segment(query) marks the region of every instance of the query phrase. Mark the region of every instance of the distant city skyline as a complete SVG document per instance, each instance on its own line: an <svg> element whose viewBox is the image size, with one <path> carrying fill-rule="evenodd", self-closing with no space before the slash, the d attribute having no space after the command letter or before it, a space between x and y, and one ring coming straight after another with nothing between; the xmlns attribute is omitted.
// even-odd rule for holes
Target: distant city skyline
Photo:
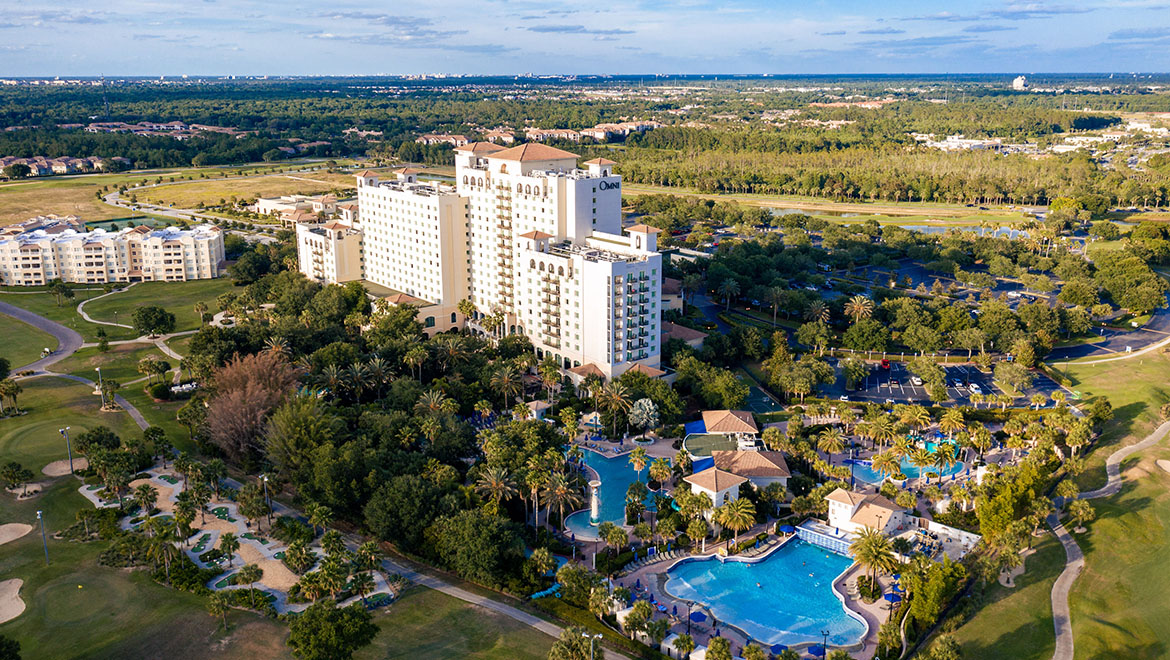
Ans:
<svg viewBox="0 0 1170 660"><path fill-rule="evenodd" d="M981 1L963 3L911 0L880 6L859 0L822 1L704 0L635 1L610 5L564 0L555 7L527 0L449 0L441 3L331 2L240 0L165 1L107 0L96 8L61 2L29 3L0 0L0 76L191 75L561 74L720 73L828 74L832 73L1143 72L1168 70L1165 53L1170 44L1170 1L1127 0L1068 3Z"/></svg>

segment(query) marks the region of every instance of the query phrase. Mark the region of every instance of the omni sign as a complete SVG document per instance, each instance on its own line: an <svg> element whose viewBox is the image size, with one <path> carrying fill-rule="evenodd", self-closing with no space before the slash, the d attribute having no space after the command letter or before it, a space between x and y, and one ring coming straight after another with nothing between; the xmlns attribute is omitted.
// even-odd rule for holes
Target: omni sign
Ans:
<svg viewBox="0 0 1170 660"><path fill-rule="evenodd" d="M620 189L620 182L614 182L600 181L599 186L600 190Z"/></svg>

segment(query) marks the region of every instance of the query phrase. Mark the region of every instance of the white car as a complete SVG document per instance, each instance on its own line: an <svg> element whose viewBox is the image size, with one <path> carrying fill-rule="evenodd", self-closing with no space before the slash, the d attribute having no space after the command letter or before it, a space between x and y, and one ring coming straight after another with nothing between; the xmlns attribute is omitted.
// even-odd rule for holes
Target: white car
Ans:
<svg viewBox="0 0 1170 660"><path fill-rule="evenodd" d="M846 395L842 395L840 396L839 397L839 401L848 402L850 398Z"/></svg>
<svg viewBox="0 0 1170 660"><path fill-rule="evenodd" d="M981 388L977 383L972 383L969 387L971 394L982 394Z"/></svg>
<svg viewBox="0 0 1170 660"><path fill-rule="evenodd" d="M923 386L923 381L920 377L916 376L911 376L910 381L912 385L917 386Z"/></svg>

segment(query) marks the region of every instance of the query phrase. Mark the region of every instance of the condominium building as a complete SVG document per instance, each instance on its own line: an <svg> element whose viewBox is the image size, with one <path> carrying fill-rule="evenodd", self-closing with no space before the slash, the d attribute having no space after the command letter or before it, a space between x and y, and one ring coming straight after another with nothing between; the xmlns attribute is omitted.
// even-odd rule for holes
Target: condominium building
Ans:
<svg viewBox="0 0 1170 660"><path fill-rule="evenodd" d="M594 364L604 377L615 377L635 365L655 370L659 365L662 263L656 242L658 229L642 225L621 229L621 179L612 172L613 161L595 158L579 167L577 155L539 143L528 143L508 149L481 141L455 148L456 186L419 182L413 170L397 170L394 180L385 181L369 170L357 175L360 226L348 231L360 231L358 251L362 280L393 295L405 294L419 301L425 326L443 328L465 322L455 308L460 300L469 299L476 309L469 327L484 332L487 316L498 320L498 332L527 334L540 358L552 356L565 370ZM297 227L302 273L322 281L341 281L336 264L324 275L326 243L309 230ZM332 263L349 260L333 245Z"/></svg>
<svg viewBox="0 0 1170 660"><path fill-rule="evenodd" d="M149 281L180 281L216 278L224 267L223 232L217 227L209 225L188 229L154 229L144 226L112 232L99 229L87 232L79 231L73 225L59 232L54 225L0 237L0 280L9 285L43 285L56 278L72 283L95 283Z"/></svg>

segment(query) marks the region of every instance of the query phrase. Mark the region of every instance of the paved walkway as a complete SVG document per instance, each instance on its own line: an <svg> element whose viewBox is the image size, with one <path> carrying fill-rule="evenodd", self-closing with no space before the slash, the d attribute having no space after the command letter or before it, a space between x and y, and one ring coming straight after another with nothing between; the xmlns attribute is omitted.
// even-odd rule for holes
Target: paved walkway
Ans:
<svg viewBox="0 0 1170 660"><path fill-rule="evenodd" d="M28 370L41 371L54 364L68 357L82 345L83 339L79 333L61 324L8 303L0 302L0 312L50 334L59 341L57 349L50 355L29 364L20 366L12 365L12 373Z"/></svg>
<svg viewBox="0 0 1170 660"><path fill-rule="evenodd" d="M137 282L133 282L112 291L85 300L81 302L76 306L76 310L83 319L91 323L102 325L133 329L133 326L117 323L97 320L89 316L84 310L84 306L90 302L121 292L133 286Z"/></svg>
<svg viewBox="0 0 1170 660"><path fill-rule="evenodd" d="M1046 519L1067 553L1065 567L1052 588L1051 599L1056 639L1053 660L1074 660L1074 643L1068 599L1072 586L1084 567L1084 556L1076 541L1059 521L1057 514L1053 513ZM1142 441L1116 450L1106 460L1107 483L1100 488L1079 494L1079 499L1090 500L1114 495L1120 492L1122 481L1120 470L1121 463L1133 454L1158 444L1170 431L1170 422L1165 422Z"/></svg>

